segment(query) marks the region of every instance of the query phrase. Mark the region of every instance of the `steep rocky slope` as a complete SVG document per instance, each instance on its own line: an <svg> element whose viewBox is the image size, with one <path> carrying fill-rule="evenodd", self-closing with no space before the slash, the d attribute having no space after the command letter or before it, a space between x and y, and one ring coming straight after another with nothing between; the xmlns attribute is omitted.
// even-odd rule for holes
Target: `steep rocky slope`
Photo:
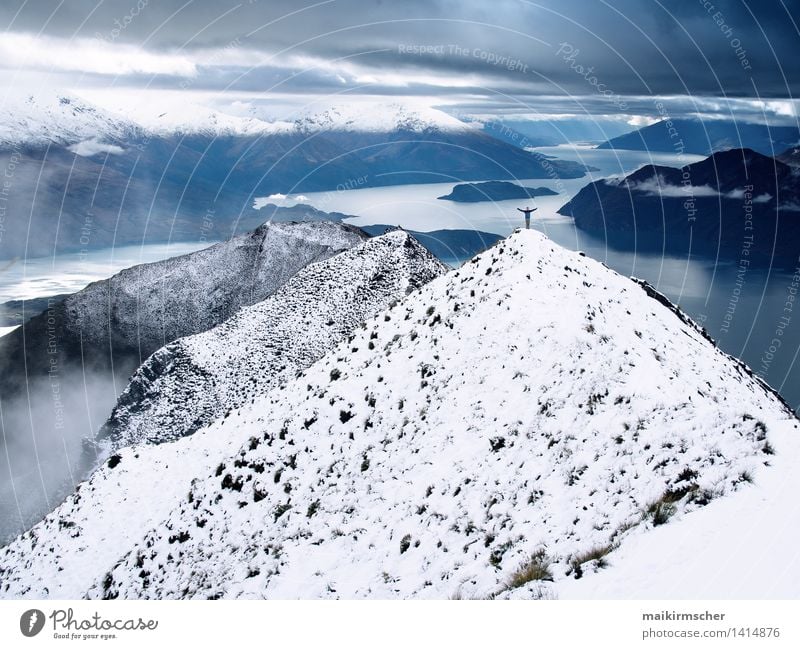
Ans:
<svg viewBox="0 0 800 649"><path fill-rule="evenodd" d="M653 291L620 276L596 262L560 248L535 231L522 231L391 307L295 379L176 443L123 449L64 507L0 554L3 596L178 597L540 597L558 593L559 582L589 575L633 537L652 533L712 501L739 498L767 473L775 451L770 439L795 427L795 419L775 394L738 362L716 349L701 330ZM125 485L135 475L138 497L158 510L144 522L162 521L141 536L142 518L128 517ZM167 470L192 486L166 507L163 492ZM207 439L229 441L223 452L209 453ZM154 453L174 448L171 462L159 463Z"/></svg>

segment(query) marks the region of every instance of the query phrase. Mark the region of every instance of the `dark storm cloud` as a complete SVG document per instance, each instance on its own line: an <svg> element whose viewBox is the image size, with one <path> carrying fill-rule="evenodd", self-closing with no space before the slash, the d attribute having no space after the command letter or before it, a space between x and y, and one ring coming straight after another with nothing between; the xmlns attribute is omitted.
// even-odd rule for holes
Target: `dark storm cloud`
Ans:
<svg viewBox="0 0 800 649"><path fill-rule="evenodd" d="M235 42L241 51L273 55L273 59L255 58L252 69L246 64L201 67L194 88L231 86L243 90L262 90L276 83L297 92L328 92L368 77L377 94L466 91L592 95L595 86L617 95L683 94L739 96L788 97L800 92L798 11L782 1L688 0L677 2L650 0L519 1L385 1L335 0L328 2L269 0L223 4L217 0L116 0L99 3L87 0L62 2L31 0L1 3L0 22L12 32L40 33L61 38L98 38L115 43L136 44L154 52L215 50ZM303 63L344 59L340 72L334 64L296 75ZM408 75L407 89L386 81L387 75Z"/></svg>

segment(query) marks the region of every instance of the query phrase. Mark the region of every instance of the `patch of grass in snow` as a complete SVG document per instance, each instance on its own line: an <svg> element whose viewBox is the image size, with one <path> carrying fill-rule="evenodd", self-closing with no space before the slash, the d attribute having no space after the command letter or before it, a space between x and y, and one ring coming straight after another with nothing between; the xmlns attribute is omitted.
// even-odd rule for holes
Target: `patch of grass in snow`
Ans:
<svg viewBox="0 0 800 649"><path fill-rule="evenodd" d="M661 502L653 505L649 508L648 512L652 517L653 526L664 524L676 513L677 509L674 504Z"/></svg>
<svg viewBox="0 0 800 649"><path fill-rule="evenodd" d="M539 549L531 555L529 559L521 565L512 573L507 582L507 588L511 589L520 587L532 581L553 581L553 576L550 570L550 566L551 560L546 554L545 550Z"/></svg>
<svg viewBox="0 0 800 649"><path fill-rule="evenodd" d="M674 503L680 500L676 492L668 491L660 498L649 505L646 510L647 515L650 517L654 526L658 526L667 523L670 518L677 512L677 508Z"/></svg>
<svg viewBox="0 0 800 649"><path fill-rule="evenodd" d="M617 545L613 543L596 546L586 551L574 555L570 560L571 567L576 579L583 577L583 570L582 566L593 561L596 568L603 568L607 566L607 562L605 558L609 553L616 549Z"/></svg>
<svg viewBox="0 0 800 649"><path fill-rule="evenodd" d="M276 506L273 511L274 522L276 522L281 516L292 508L291 504L287 503Z"/></svg>
<svg viewBox="0 0 800 649"><path fill-rule="evenodd" d="M659 498L649 504L645 511L645 517L651 517L654 526L665 524L677 511L676 503L688 495L688 501L701 505L706 504L714 497L712 493L705 491L701 491L695 482L689 482L698 475L694 470L686 468L679 475L679 480L688 483L684 486L670 488Z"/></svg>

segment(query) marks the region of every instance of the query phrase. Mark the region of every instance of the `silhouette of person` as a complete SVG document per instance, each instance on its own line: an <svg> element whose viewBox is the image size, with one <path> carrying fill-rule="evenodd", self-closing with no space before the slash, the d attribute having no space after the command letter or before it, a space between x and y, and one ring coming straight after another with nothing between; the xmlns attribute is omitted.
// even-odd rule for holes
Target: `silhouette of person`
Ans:
<svg viewBox="0 0 800 649"><path fill-rule="evenodd" d="M524 213L525 219L526 229L529 229L530 223L531 213L539 208L531 208L526 206L525 208L517 208L517 210Z"/></svg>

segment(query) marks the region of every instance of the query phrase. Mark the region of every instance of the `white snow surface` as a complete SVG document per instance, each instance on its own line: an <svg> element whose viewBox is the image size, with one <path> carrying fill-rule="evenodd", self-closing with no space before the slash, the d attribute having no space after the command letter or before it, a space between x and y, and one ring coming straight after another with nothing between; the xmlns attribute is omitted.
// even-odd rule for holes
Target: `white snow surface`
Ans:
<svg viewBox="0 0 800 649"><path fill-rule="evenodd" d="M198 101L188 100L186 92L161 92L84 90L79 93L88 100L110 113L137 125L151 135L168 136L174 134L221 136L232 135L237 136L270 135L294 131L294 123L283 121L266 121L255 117L234 115L217 110Z"/></svg>
<svg viewBox="0 0 800 649"><path fill-rule="evenodd" d="M123 449L115 468L103 467L59 510L0 552L0 597L25 597L238 598L525 597L601 594L608 582L619 597L637 589L614 571L628 570L641 584L651 576L638 573L650 550L664 547L658 536L697 525L702 539L714 544L717 556L739 550L725 529L709 532L737 515L736 502L755 508L797 458L794 415L745 366L719 351L692 322L600 263L559 247L536 231L519 231L464 266L432 282L373 319L300 376L177 442ZM554 581L509 585L514 573L539 551L546 557ZM575 559L587 551L619 545L605 558L575 568ZM782 510L761 523L779 535L786 526ZM742 593L762 575L739 571ZM653 578L669 578L669 569L661 563ZM796 563L784 566L798 584ZM134 489L141 507L126 502ZM709 512L715 524L700 523ZM661 500L659 513L647 513Z"/></svg>
<svg viewBox="0 0 800 649"><path fill-rule="evenodd" d="M420 105L413 106L396 102L352 102L319 108L304 115L295 121L297 128L304 132L335 131L364 132L388 132L401 131L422 132L428 130L453 131L472 130L476 128L438 109Z"/></svg>
<svg viewBox="0 0 800 649"><path fill-rule="evenodd" d="M800 595L800 550L797 543L800 511L797 495L800 491L800 472L796 471L800 454L800 437L795 427L778 426L771 431L769 437L776 454L770 461L773 466L760 469L755 475L755 484L733 497L719 499L673 523L633 537L607 557L609 567L579 580L567 580L559 585L558 594L561 599L797 599Z"/></svg>

